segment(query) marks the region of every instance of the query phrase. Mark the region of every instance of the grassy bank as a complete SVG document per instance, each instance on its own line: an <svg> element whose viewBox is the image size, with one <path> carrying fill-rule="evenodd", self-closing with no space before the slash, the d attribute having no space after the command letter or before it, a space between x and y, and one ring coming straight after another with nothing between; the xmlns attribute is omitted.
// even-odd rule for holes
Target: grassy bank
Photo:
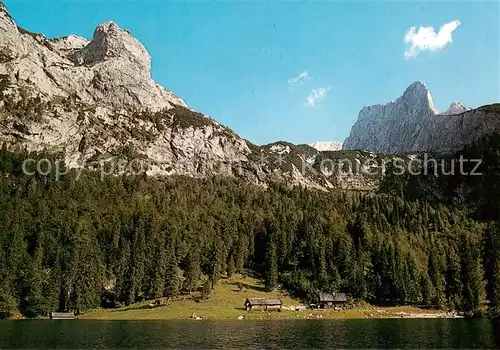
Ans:
<svg viewBox="0 0 500 350"><path fill-rule="evenodd" d="M101 309L92 311L79 317L83 319L116 320L187 320L194 314L200 316L205 320L235 320L242 316L246 319L309 319L313 318L332 319L365 318L421 317L445 317L446 313L436 310L424 310L412 307L399 307L381 308L365 305L342 311L329 311L315 310L271 312L254 311L248 313L244 308L244 302L246 298L256 298L261 297L281 299L285 307L293 307L303 305L298 301L279 291L266 292L260 280L250 277L243 277L239 275L220 281L212 293L211 297L207 301L197 302L192 299L188 299L169 301L166 305L151 307L152 300L117 309ZM238 286L244 286L241 290Z"/></svg>

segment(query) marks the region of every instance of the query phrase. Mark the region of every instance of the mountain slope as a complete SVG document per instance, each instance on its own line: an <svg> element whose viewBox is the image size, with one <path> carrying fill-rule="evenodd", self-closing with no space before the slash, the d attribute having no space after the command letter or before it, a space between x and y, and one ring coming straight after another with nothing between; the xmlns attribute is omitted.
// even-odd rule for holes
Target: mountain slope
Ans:
<svg viewBox="0 0 500 350"><path fill-rule="evenodd" d="M500 133L495 133L479 139L461 150L450 154L442 155L436 155L431 161L427 161L424 155L419 156L413 163L420 167L420 171L414 171L411 175L408 171L404 174L397 173L397 169L388 169L379 189L382 192L404 197L407 200L420 200L452 206L463 210L476 220L485 221L500 221L500 161L498 156L500 152Z"/></svg>
<svg viewBox="0 0 500 350"><path fill-rule="evenodd" d="M98 25L91 41L72 35L63 38L47 39L41 34L31 33L19 28L0 1L0 141L9 151L24 150L31 152L45 151L59 154L69 167L97 169L107 174L121 174L144 173L154 176L181 175L196 177L228 176L241 178L249 182L265 186L272 182L285 182L295 185L325 189L333 187L321 173L313 173L309 168L318 152L313 149L303 152L290 143L289 151L281 152L277 148L261 147L252 144L216 121L187 107L183 100L151 80L151 58L142 44L112 21Z"/></svg>
<svg viewBox="0 0 500 350"><path fill-rule="evenodd" d="M2 54L0 60L0 74L6 74L20 86L34 89L45 98L52 98L56 96L67 98L72 96L82 102L104 106L146 108L153 110L159 110L172 105L186 105L181 99L151 80L151 58L142 44L131 36L129 32L120 28L113 22L103 23L96 28L92 42L76 36L54 39L47 39L41 34L30 33L18 27L7 11L4 5L0 3L0 50Z"/></svg>

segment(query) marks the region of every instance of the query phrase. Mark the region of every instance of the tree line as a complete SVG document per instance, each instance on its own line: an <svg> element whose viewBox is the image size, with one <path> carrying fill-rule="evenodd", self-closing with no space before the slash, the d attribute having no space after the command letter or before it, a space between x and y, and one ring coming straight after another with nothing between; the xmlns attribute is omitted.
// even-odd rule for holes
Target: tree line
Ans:
<svg viewBox="0 0 500 350"><path fill-rule="evenodd" d="M478 314L497 311L500 300L500 230L496 223L476 220L461 209L416 198L408 199L391 194L342 191L323 192L278 184L263 188L235 179L194 179L182 177L156 178L146 176L101 178L98 174L87 171L78 176L72 171L58 180L54 176L24 175L21 170L22 160L31 155L20 153L14 154L2 149L0 153L0 315L5 318L17 313L29 317L46 316L52 311L72 310L79 313L102 306L115 307L145 300L196 292L206 295L221 279L248 268L260 273L269 291L281 285L303 301L314 301L318 292L346 292L351 298L381 305L419 305L466 311Z"/></svg>

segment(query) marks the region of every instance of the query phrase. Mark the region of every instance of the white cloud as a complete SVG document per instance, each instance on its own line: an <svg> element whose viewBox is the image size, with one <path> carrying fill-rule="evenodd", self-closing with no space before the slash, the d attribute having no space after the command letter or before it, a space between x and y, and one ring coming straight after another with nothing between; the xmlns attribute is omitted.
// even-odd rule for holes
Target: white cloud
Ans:
<svg viewBox="0 0 500 350"><path fill-rule="evenodd" d="M289 86L291 87L308 79L310 79L309 75L307 71L304 71L297 76L292 78L289 78L288 81Z"/></svg>
<svg viewBox="0 0 500 350"><path fill-rule="evenodd" d="M452 42L452 34L458 27L462 23L458 20L454 20L441 26L441 27L436 34L434 27L425 27L421 26L417 31L415 26L410 28L405 35L404 42L409 46L404 53L405 59L410 59L415 57L422 51L437 51L441 49Z"/></svg>
<svg viewBox="0 0 500 350"><path fill-rule="evenodd" d="M332 87L327 87L325 88L321 87L316 89L312 89L312 90L311 94L307 97L307 100L306 105L308 105L312 107L316 106L318 102L322 100L326 95L326 94L331 88Z"/></svg>

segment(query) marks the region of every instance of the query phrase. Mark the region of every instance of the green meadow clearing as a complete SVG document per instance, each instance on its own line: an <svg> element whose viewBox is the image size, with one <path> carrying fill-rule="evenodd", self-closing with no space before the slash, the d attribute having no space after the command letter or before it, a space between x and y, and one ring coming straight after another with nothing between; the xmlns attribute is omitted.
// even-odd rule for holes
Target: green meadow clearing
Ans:
<svg viewBox="0 0 500 350"><path fill-rule="evenodd" d="M191 319L194 314L206 320L235 320L241 318L254 320L263 319L300 319L315 318L332 319L355 318L381 318L404 317L446 317L443 312L436 310L424 310L412 307L401 307L379 308L367 304L357 305L352 308L342 311L305 310L299 311L285 310L299 306L304 306L301 302L280 291L266 292L260 279L235 275L229 278L221 280L214 289L209 299L198 302L187 296L174 300L163 300L163 306L150 306L154 301L146 301L116 309L97 309L79 316L82 319L117 320L183 320ZM281 298L285 309L280 312L246 311L244 305L246 298Z"/></svg>

